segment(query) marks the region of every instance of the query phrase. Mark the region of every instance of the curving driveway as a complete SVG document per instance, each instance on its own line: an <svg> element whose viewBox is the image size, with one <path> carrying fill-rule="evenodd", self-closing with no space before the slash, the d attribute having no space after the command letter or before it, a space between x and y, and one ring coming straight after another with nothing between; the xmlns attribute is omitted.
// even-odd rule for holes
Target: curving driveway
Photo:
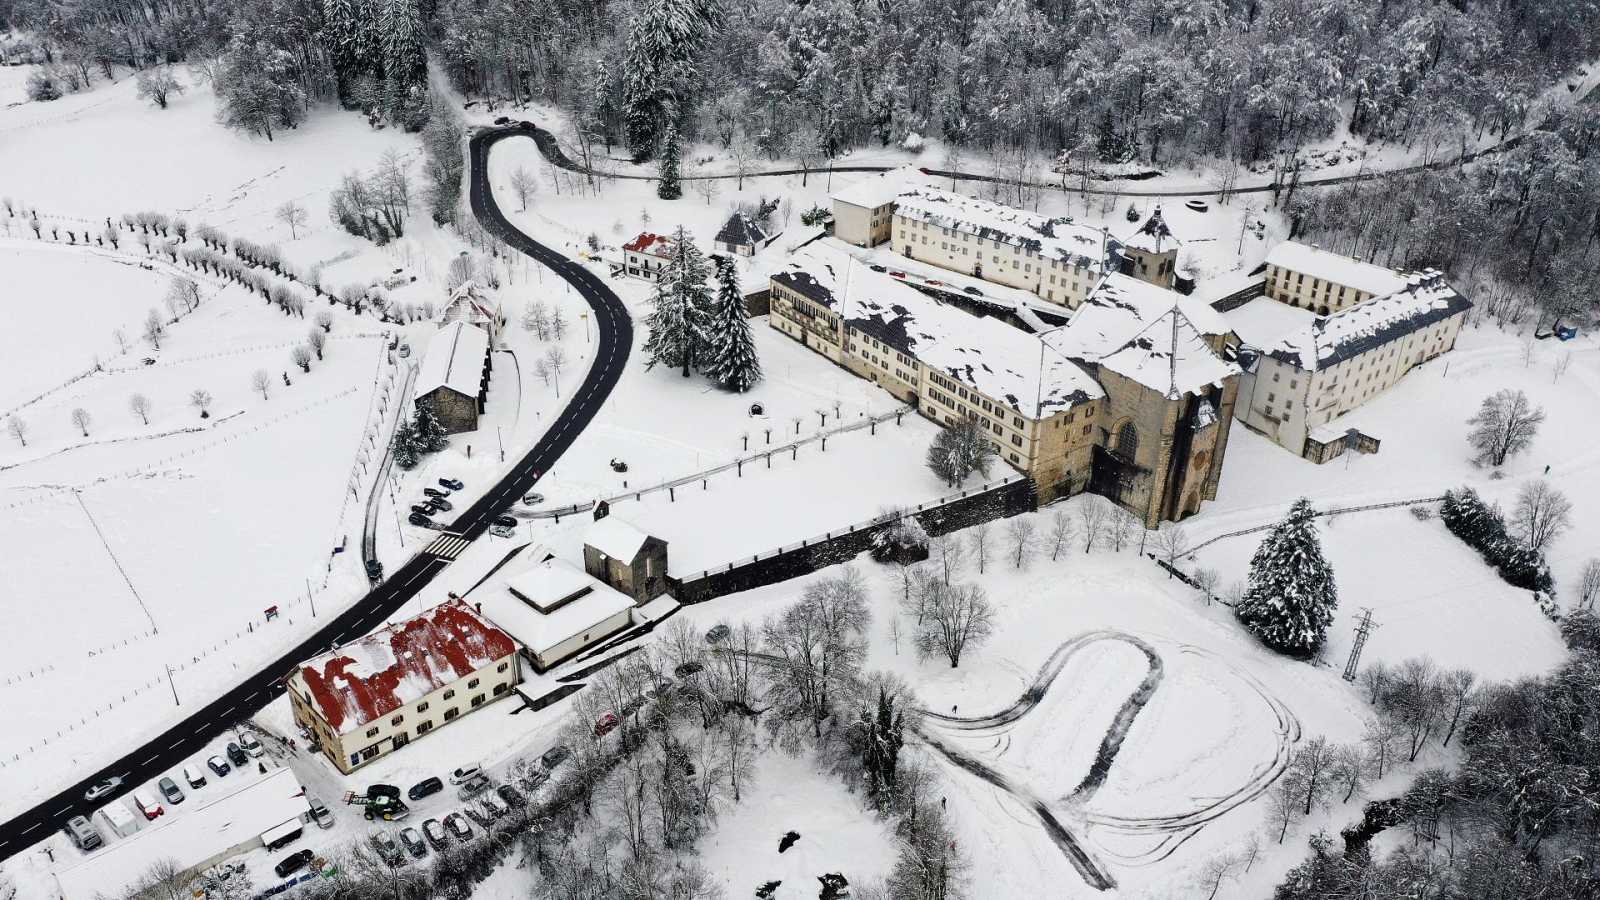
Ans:
<svg viewBox="0 0 1600 900"><path fill-rule="evenodd" d="M298 663L327 649L331 644L356 638L384 622L427 585L456 555L438 555L424 548L352 606L254 674L120 758L0 825L0 860L4 860L47 836L76 814L89 814L101 804L86 804L82 795L92 783L113 775L124 778L123 792L174 769L235 723L258 711L284 690L280 680ZM571 284L593 310L598 331L596 357L585 378L533 448L476 502L446 527L447 534L470 542L485 533L493 518L517 501L563 454L594 417L622 374L633 342L632 322L619 297L589 270L521 233L503 216L492 195L488 175L489 150L501 139L530 135L524 127L479 130L471 139L470 199L473 212L485 228L518 251L528 255Z"/></svg>

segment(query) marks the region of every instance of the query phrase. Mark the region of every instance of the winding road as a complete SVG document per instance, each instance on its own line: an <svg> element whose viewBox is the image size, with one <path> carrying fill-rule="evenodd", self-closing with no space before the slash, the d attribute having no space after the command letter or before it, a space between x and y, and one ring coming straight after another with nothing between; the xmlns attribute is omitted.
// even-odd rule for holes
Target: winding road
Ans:
<svg viewBox="0 0 1600 900"><path fill-rule="evenodd" d="M0 825L0 861L45 838L74 815L89 814L103 803L86 803L84 793L92 783L114 776L124 778L123 792L175 769L234 724L254 714L283 691L281 679L300 662L327 649L331 644L354 639L383 623L428 584L453 559L422 550L341 614L329 618L317 631L220 696L112 762ZM570 284L592 308L598 333L595 358L585 378L533 448L478 500L447 526L444 533L470 542L484 534L494 517L515 503L566 451L596 415L621 376L633 343L632 321L618 296L588 269L519 232L502 213L491 194L488 161L490 148L505 137L530 136L531 125L480 130L470 140L470 198L472 211L485 228L513 248L539 262Z"/></svg>

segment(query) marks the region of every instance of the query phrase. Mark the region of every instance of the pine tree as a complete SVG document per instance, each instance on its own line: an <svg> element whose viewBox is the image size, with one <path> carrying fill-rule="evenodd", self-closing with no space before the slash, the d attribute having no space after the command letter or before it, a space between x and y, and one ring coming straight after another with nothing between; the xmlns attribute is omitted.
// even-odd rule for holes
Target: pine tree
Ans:
<svg viewBox="0 0 1600 900"><path fill-rule="evenodd" d="M899 753L904 743L904 712L895 712L893 700L881 686L875 713L863 709L860 714L863 735L862 758L868 781L868 795L884 806L895 786Z"/></svg>
<svg viewBox="0 0 1600 900"><path fill-rule="evenodd" d="M704 257L681 226L674 234L674 246L666 269L662 272L652 299L653 309L645 320L649 334L643 348L647 356L647 369L659 364L680 368L685 378L705 354L706 321L711 300L705 284L706 270Z"/></svg>
<svg viewBox="0 0 1600 900"><path fill-rule="evenodd" d="M435 452L445 449L448 445L448 436L430 406L426 404L419 404L415 418L414 427L416 444L421 452Z"/></svg>
<svg viewBox="0 0 1600 900"><path fill-rule="evenodd" d="M1272 530L1253 555L1247 590L1234 611L1242 623L1270 648L1297 656L1310 656L1322 643L1339 600L1332 569L1322 554L1311 504L1303 497L1294 503L1285 519Z"/></svg>
<svg viewBox="0 0 1600 900"><path fill-rule="evenodd" d="M658 198L669 200L679 199L682 195L682 188L680 178L680 151L678 130L675 124L669 124L662 142L662 151L659 162Z"/></svg>
<svg viewBox="0 0 1600 900"><path fill-rule="evenodd" d="M367 39L364 34L368 26L355 0L323 0L323 29L321 33L321 42L327 50L336 75L339 95L342 101L348 103L350 88L365 70L367 62L364 44Z"/></svg>
<svg viewBox="0 0 1600 900"><path fill-rule="evenodd" d="M658 102L657 93L660 76L660 62L655 53L646 14L642 12L635 15L630 23L624 65L623 92L626 139L633 152L635 162L645 161L654 150L658 137Z"/></svg>
<svg viewBox="0 0 1600 900"><path fill-rule="evenodd" d="M405 470L410 470L416 466L420 457L419 448L417 442L415 425L411 419L403 419L396 427L391 443L395 463Z"/></svg>
<svg viewBox="0 0 1600 900"><path fill-rule="evenodd" d="M412 92L426 83L426 59L423 43L423 26L416 0L382 0L383 4L379 19L382 40L384 74L391 82L391 117L405 105Z"/></svg>
<svg viewBox="0 0 1600 900"><path fill-rule="evenodd" d="M738 393L746 392L763 377L733 261L728 255L713 256L718 284L718 293L707 327L707 358L705 364L705 374L726 389Z"/></svg>

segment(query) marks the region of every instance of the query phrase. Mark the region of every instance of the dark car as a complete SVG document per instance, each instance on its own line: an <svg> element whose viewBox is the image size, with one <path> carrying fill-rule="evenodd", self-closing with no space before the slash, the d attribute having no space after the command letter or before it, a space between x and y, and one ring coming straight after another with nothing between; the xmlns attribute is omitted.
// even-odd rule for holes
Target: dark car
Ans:
<svg viewBox="0 0 1600 900"><path fill-rule="evenodd" d="M372 843L383 860L391 866L396 865L404 861L403 853L392 836L384 832L378 832L372 836Z"/></svg>
<svg viewBox="0 0 1600 900"><path fill-rule="evenodd" d="M414 509L408 517L408 522L414 526L423 527L430 527L433 523L430 514L419 512Z"/></svg>
<svg viewBox="0 0 1600 900"><path fill-rule="evenodd" d="M398 801L401 795L401 792L398 786L382 783L374 783L367 788L366 792L366 796L370 798L386 797Z"/></svg>
<svg viewBox="0 0 1600 900"><path fill-rule="evenodd" d="M566 760L572 753L566 745L556 745L548 750L540 757L540 761L546 770L552 770Z"/></svg>
<svg viewBox="0 0 1600 900"><path fill-rule="evenodd" d="M619 709L618 714L623 717L631 716L646 704L647 700L643 695L636 695L623 703Z"/></svg>
<svg viewBox="0 0 1600 900"><path fill-rule="evenodd" d="M417 801L443 790L443 781L437 777L430 777L419 782L412 786L407 793L410 800Z"/></svg>
<svg viewBox="0 0 1600 900"><path fill-rule="evenodd" d="M886 267L878 264L872 264L868 267L873 271L879 273L883 273L887 271Z"/></svg>
<svg viewBox="0 0 1600 900"><path fill-rule="evenodd" d="M405 827L400 832L400 840L406 850L412 857L420 859L426 855L428 847L421 833L411 827Z"/></svg>
<svg viewBox="0 0 1600 900"><path fill-rule="evenodd" d="M491 521L494 525L507 528L514 528L518 525L518 521L515 517L508 515L501 515L496 517Z"/></svg>
<svg viewBox="0 0 1600 900"><path fill-rule="evenodd" d="M522 503L529 505L536 505L544 502L545 498L541 493L535 492L531 492L523 496Z"/></svg>
<svg viewBox="0 0 1600 900"><path fill-rule="evenodd" d="M511 124L512 120L510 117L504 116L500 116L494 120L493 124L497 126L503 126Z"/></svg>
<svg viewBox="0 0 1600 900"><path fill-rule="evenodd" d="M437 511L449 511L453 510L453 506L449 501L442 498L430 498L427 504L433 507Z"/></svg>
<svg viewBox="0 0 1600 900"><path fill-rule="evenodd" d="M314 851L307 849L302 849L285 857L277 862L273 868L278 877L283 878L307 866L315 856Z"/></svg>
<svg viewBox="0 0 1600 900"><path fill-rule="evenodd" d="M531 793L537 791L539 787L549 780L550 776L549 772L543 769L533 769L527 773L526 777L522 781L524 788Z"/></svg>
<svg viewBox="0 0 1600 900"><path fill-rule="evenodd" d="M429 486L422 489L422 493L431 498L446 498L450 496L451 491Z"/></svg>
<svg viewBox="0 0 1600 900"><path fill-rule="evenodd" d="M380 561L374 559L367 561L365 565L367 575L370 581L375 584L381 581L383 577L383 567Z"/></svg>
<svg viewBox="0 0 1600 900"><path fill-rule="evenodd" d="M432 844L434 848L442 850L448 842L448 838L443 826L438 819L429 819L423 823L422 830L427 840Z"/></svg>
<svg viewBox="0 0 1600 900"><path fill-rule="evenodd" d="M178 804L183 802L186 797L175 781L169 777L164 777L159 780L158 785L159 790L167 801L172 804Z"/></svg>
<svg viewBox="0 0 1600 900"><path fill-rule="evenodd" d="M730 626L724 623L716 625L706 632L705 639L708 643L715 644L727 640L731 633Z"/></svg>
<svg viewBox="0 0 1600 900"><path fill-rule="evenodd" d="M968 286L963 288L964 292L970 295L977 296L983 296L983 292L978 288L974 286Z"/></svg>
<svg viewBox="0 0 1600 900"><path fill-rule="evenodd" d="M248 763L249 758L245 751L235 742L229 742L226 746L226 755L235 767L242 767Z"/></svg>
<svg viewBox="0 0 1600 900"><path fill-rule="evenodd" d="M221 755L214 755L208 758L207 763L208 767L219 776L226 776L232 770L227 762Z"/></svg>
<svg viewBox="0 0 1600 900"><path fill-rule="evenodd" d="M1209 210L1209 204L1202 200L1192 199L1185 202L1185 206L1189 209L1198 212L1205 212Z"/></svg>
<svg viewBox="0 0 1600 900"><path fill-rule="evenodd" d="M439 478L438 482L441 486L449 489L453 491L461 491L464 487L464 483L459 480L450 478Z"/></svg>
<svg viewBox="0 0 1600 900"><path fill-rule="evenodd" d="M410 510L411 514L415 515L430 516L436 511L430 502L411 505Z"/></svg>
<svg viewBox="0 0 1600 900"><path fill-rule="evenodd" d="M453 813L445 818L444 825L448 832L457 839L464 842L472 839L473 833L471 826L460 813Z"/></svg>
<svg viewBox="0 0 1600 900"><path fill-rule="evenodd" d="M499 796L509 807L516 808L523 806L525 803L525 797L510 784L501 784L494 789Z"/></svg>
<svg viewBox="0 0 1600 900"><path fill-rule="evenodd" d="M681 678L693 675L703 671L705 665L698 661L691 660L675 667L674 674Z"/></svg>

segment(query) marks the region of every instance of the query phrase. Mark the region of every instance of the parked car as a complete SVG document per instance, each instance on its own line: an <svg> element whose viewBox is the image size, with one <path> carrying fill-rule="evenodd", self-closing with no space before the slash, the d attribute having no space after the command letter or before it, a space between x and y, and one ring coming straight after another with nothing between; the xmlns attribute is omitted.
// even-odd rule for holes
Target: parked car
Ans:
<svg viewBox="0 0 1600 900"><path fill-rule="evenodd" d="M704 664L698 661L691 660L683 663L674 668L674 674L680 678L684 678L701 672L704 668Z"/></svg>
<svg viewBox="0 0 1600 900"><path fill-rule="evenodd" d="M227 761L221 755L214 755L208 758L207 763L208 767L219 776L226 776L231 770Z"/></svg>
<svg viewBox="0 0 1600 900"><path fill-rule="evenodd" d="M927 279L923 282L929 286L943 286L943 282L939 280L931 279Z"/></svg>
<svg viewBox="0 0 1600 900"><path fill-rule="evenodd" d="M515 528L519 523L515 517L508 515L496 516L491 522L495 525L510 528Z"/></svg>
<svg viewBox="0 0 1600 900"><path fill-rule="evenodd" d="M983 292L976 286L968 286L963 288L964 292L970 295L977 296L983 296Z"/></svg>
<svg viewBox="0 0 1600 900"><path fill-rule="evenodd" d="M715 644L727 640L731 633L730 626L724 623L716 625L706 632L705 638L708 643Z"/></svg>
<svg viewBox="0 0 1600 900"><path fill-rule="evenodd" d="M510 539L516 537L516 532L515 527L495 524L490 527L490 533L496 537L506 539Z"/></svg>
<svg viewBox="0 0 1600 900"><path fill-rule="evenodd" d="M408 517L408 522L414 526L423 527L429 527L433 525L430 515L418 512L413 510Z"/></svg>
<svg viewBox="0 0 1600 900"><path fill-rule="evenodd" d="M431 516L435 511L434 507L429 503L419 503L411 506L410 511L413 516Z"/></svg>
<svg viewBox="0 0 1600 900"><path fill-rule="evenodd" d="M443 787L443 781L437 777L429 777L413 785L406 794L411 801L418 801L441 791Z"/></svg>
<svg viewBox="0 0 1600 900"><path fill-rule="evenodd" d="M528 772L522 782L525 789L531 793L537 791L537 789L550 779L550 775L549 771L542 769L533 769Z"/></svg>
<svg viewBox="0 0 1600 900"><path fill-rule="evenodd" d="M239 742L241 748L252 758L261 758L264 754L264 748L257 738L248 733L241 736Z"/></svg>
<svg viewBox="0 0 1600 900"><path fill-rule="evenodd" d="M482 775L481 765L473 764L454 770L450 776L450 783L453 785L458 785Z"/></svg>
<svg viewBox="0 0 1600 900"><path fill-rule="evenodd" d="M428 847L426 842L421 834L416 828L407 827L400 830L400 841L412 857L420 859L426 855Z"/></svg>
<svg viewBox="0 0 1600 900"><path fill-rule="evenodd" d="M872 264L868 267L873 271L879 273L883 273L887 271L886 267L882 265L878 264Z"/></svg>
<svg viewBox="0 0 1600 900"><path fill-rule="evenodd" d="M376 584L382 581L384 573L383 566L379 560L373 559L367 561L365 565L367 575L371 584Z"/></svg>
<svg viewBox="0 0 1600 900"><path fill-rule="evenodd" d="M398 786L384 783L374 783L367 788L366 795L369 798L387 798L397 801L401 798L401 792Z"/></svg>
<svg viewBox="0 0 1600 900"><path fill-rule="evenodd" d="M545 497L540 493L534 491L524 495L522 499L523 503L529 505L535 505L545 502Z"/></svg>
<svg viewBox="0 0 1600 900"><path fill-rule="evenodd" d="M566 745L556 745L541 755L540 760L546 770L552 770L566 760L572 753Z"/></svg>
<svg viewBox="0 0 1600 900"><path fill-rule="evenodd" d="M326 829L330 828L334 825L335 819L330 809L318 798L313 795L307 795L308 806L310 815L319 828Z"/></svg>
<svg viewBox="0 0 1600 900"><path fill-rule="evenodd" d="M1185 202L1185 206L1192 211L1201 212L1207 212L1209 209L1209 204L1202 200L1196 199L1192 199Z"/></svg>
<svg viewBox="0 0 1600 900"><path fill-rule="evenodd" d="M495 792L486 792L478 802L495 818L503 817L510 812L510 808Z"/></svg>
<svg viewBox="0 0 1600 900"><path fill-rule="evenodd" d="M279 878L284 878L308 865L315 856L314 851L307 849L303 849L290 854L277 862L274 867L274 871Z"/></svg>
<svg viewBox="0 0 1600 900"><path fill-rule="evenodd" d="M617 727L620 723L618 716L613 712L606 712L597 719L594 725L593 732L596 738L602 737Z"/></svg>
<svg viewBox="0 0 1600 900"><path fill-rule="evenodd" d="M242 748L236 742L229 742L226 746L225 752L228 758L233 765L237 767L242 767L247 764L249 758Z"/></svg>
<svg viewBox="0 0 1600 900"><path fill-rule="evenodd" d="M438 819L431 818L423 823L422 829L425 837L436 849L442 850L446 845L448 838L444 828Z"/></svg>
<svg viewBox="0 0 1600 900"><path fill-rule="evenodd" d="M64 827L68 836L79 849L87 852L102 846L104 840L87 818L80 814L69 819Z"/></svg>
<svg viewBox="0 0 1600 900"><path fill-rule="evenodd" d="M646 698L642 695L637 695L624 702L619 711L619 715L623 717L631 716L635 713L647 703Z"/></svg>
<svg viewBox="0 0 1600 900"><path fill-rule="evenodd" d="M207 781L204 770L191 764L183 766L182 773L186 781L191 789L197 789L205 786Z"/></svg>
<svg viewBox="0 0 1600 900"><path fill-rule="evenodd" d="M464 483L457 479L440 477L438 480L438 484L453 491L459 491L464 489Z"/></svg>
<svg viewBox="0 0 1600 900"><path fill-rule="evenodd" d="M158 787L167 802L175 805L184 802L185 796L178 785L171 777L162 777L158 783Z"/></svg>
<svg viewBox="0 0 1600 900"><path fill-rule="evenodd" d="M473 833L471 826L460 813L453 813L444 818L444 825L449 834L461 841L467 841L472 839Z"/></svg>
<svg viewBox="0 0 1600 900"><path fill-rule="evenodd" d="M510 784L501 784L495 787L495 791L508 807L515 808L519 808L525 805L527 799Z"/></svg>
<svg viewBox="0 0 1600 900"><path fill-rule="evenodd" d="M122 786L124 780L120 777L111 777L93 784L85 793L85 799L91 802L96 801L108 796Z"/></svg>
<svg viewBox="0 0 1600 900"><path fill-rule="evenodd" d="M458 797L462 800L468 800L483 792L490 786L490 782L486 776L481 774L461 783L458 789Z"/></svg>
<svg viewBox="0 0 1600 900"><path fill-rule="evenodd" d="M430 498L429 503L436 511L453 511L453 505L448 500L441 498Z"/></svg>
<svg viewBox="0 0 1600 900"><path fill-rule="evenodd" d="M364 809L364 817L368 820L399 821L409 817L409 808L401 801L387 797L381 797L375 802L369 802Z"/></svg>
<svg viewBox="0 0 1600 900"><path fill-rule="evenodd" d="M152 821L164 814L164 810L160 803L149 793L145 789L134 791L132 796L136 807L144 816L147 821Z"/></svg>
<svg viewBox="0 0 1600 900"><path fill-rule="evenodd" d="M404 861L403 852L392 836L386 832L377 832L372 837L372 842L376 850L386 863L392 866L397 865Z"/></svg>
<svg viewBox="0 0 1600 900"><path fill-rule="evenodd" d="M398 353L401 358L408 358L411 353L411 349L408 343L400 345Z"/></svg>
<svg viewBox="0 0 1600 900"><path fill-rule="evenodd" d="M451 491L430 486L423 488L422 492L428 497L433 498L446 498L450 496Z"/></svg>

